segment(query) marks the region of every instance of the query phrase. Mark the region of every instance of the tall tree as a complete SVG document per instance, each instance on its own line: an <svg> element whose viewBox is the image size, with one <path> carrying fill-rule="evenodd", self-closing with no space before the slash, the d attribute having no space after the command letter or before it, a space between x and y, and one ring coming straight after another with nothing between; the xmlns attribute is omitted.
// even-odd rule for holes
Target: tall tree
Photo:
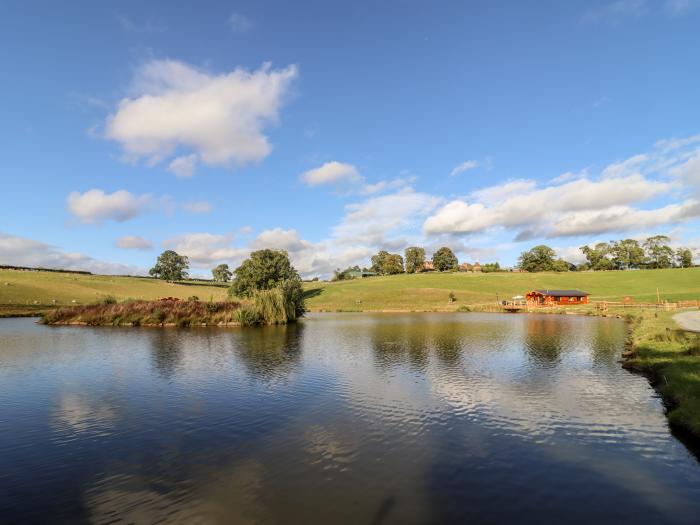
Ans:
<svg viewBox="0 0 700 525"><path fill-rule="evenodd" d="M610 256L611 248L608 243L602 242L597 244L592 248L589 246L584 246L580 248L587 260L590 268L594 270L608 270L614 268Z"/></svg>
<svg viewBox="0 0 700 525"><path fill-rule="evenodd" d="M421 270L425 262L425 249L421 247L417 247L413 246L415 247L410 247L405 250L405 267L407 273L415 273Z"/></svg>
<svg viewBox="0 0 700 525"><path fill-rule="evenodd" d="M403 263L403 258L398 254L392 254L384 250L371 257L372 266L371 271L384 275L388 275L400 273L404 272Z"/></svg>
<svg viewBox="0 0 700 525"><path fill-rule="evenodd" d="M519 260L519 267L523 270L530 272L534 272L553 271L555 268L555 251L551 248L545 245L538 245L527 251L521 253Z"/></svg>
<svg viewBox="0 0 700 525"><path fill-rule="evenodd" d="M458 268L458 259L449 247L441 247L432 255L432 260L435 270L442 271L453 270Z"/></svg>
<svg viewBox="0 0 700 525"><path fill-rule="evenodd" d="M186 256L180 255L176 252L172 250L166 250L158 256L155 266L149 270L149 274L157 278L169 281L182 280L188 278L189 260Z"/></svg>
<svg viewBox="0 0 700 525"><path fill-rule="evenodd" d="M212 275L214 280L218 282L227 282L232 278L232 273L229 268L228 264L221 264L212 269Z"/></svg>
<svg viewBox="0 0 700 525"><path fill-rule="evenodd" d="M672 267L674 255L673 249L669 246L670 238L664 235L656 235L646 239L643 244L645 251L648 265L652 268L667 268Z"/></svg>
<svg viewBox="0 0 700 525"><path fill-rule="evenodd" d="M688 248L682 247L677 249L675 255L676 263L679 267L684 268L688 268L693 266L693 252Z"/></svg>
<svg viewBox="0 0 700 525"><path fill-rule="evenodd" d="M246 297L252 295L254 291L272 289L287 281L300 281L299 275L290 262L287 252L268 249L251 252L250 258L246 260L233 272L235 276L229 292L237 297Z"/></svg>
<svg viewBox="0 0 700 525"><path fill-rule="evenodd" d="M633 239L626 239L618 241L612 241L612 245L610 251L612 255L612 262L615 268L620 269L638 268L644 264L644 250L640 245L638 241Z"/></svg>

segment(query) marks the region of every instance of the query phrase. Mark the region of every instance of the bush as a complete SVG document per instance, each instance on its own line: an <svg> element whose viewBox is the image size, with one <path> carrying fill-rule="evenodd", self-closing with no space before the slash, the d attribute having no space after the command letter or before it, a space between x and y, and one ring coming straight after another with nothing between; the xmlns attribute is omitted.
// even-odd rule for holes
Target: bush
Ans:
<svg viewBox="0 0 700 525"><path fill-rule="evenodd" d="M117 304L117 300L114 296L110 295L108 296L107 296L102 300L102 304L106 305L110 305Z"/></svg>
<svg viewBox="0 0 700 525"><path fill-rule="evenodd" d="M193 295L187 298L189 299L186 300L193 302L199 301L199 300L198 296Z"/></svg>

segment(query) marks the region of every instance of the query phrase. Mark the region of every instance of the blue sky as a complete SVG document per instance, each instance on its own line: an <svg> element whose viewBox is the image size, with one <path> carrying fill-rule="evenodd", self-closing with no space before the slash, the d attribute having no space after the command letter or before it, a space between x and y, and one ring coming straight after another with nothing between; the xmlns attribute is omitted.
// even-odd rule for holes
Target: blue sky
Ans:
<svg viewBox="0 0 700 525"><path fill-rule="evenodd" d="M80 268L115 273L146 271L165 247L189 255L195 274L205 274L219 261L237 265L253 248L285 248L304 275L328 275L335 267L369 263L369 256L381 248L399 251L411 244L454 247L461 260L513 264L522 250L544 242L576 262L582 243L660 233L669 234L676 245L700 246L700 66L700 2L692 0L625 0L584 2L431 2L405 0L378 2L4 2L0 8L0 113L3 195L0 211L0 263Z"/></svg>

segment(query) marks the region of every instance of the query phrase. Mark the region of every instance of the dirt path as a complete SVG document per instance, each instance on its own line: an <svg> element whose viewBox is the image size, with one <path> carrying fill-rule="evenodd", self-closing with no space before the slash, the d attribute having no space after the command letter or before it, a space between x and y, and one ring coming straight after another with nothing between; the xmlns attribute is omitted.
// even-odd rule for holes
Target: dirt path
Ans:
<svg viewBox="0 0 700 525"><path fill-rule="evenodd" d="M673 318L678 324L682 329L695 332L700 332L700 311L688 311L690 312L685 312L674 315Z"/></svg>

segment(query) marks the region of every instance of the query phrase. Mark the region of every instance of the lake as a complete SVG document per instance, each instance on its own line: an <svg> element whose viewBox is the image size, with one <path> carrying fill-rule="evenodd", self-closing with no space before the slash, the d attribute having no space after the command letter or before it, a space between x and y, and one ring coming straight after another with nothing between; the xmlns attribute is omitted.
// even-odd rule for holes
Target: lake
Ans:
<svg viewBox="0 0 700 525"><path fill-rule="evenodd" d="M314 314L293 326L242 329L184 329L45 327L29 319L0 319L0 523L21 523L383 523L698 523L700 512L700 463L669 431L661 402L645 378L623 370L618 362L625 338L625 324L621 320L561 315L469 314Z"/></svg>

